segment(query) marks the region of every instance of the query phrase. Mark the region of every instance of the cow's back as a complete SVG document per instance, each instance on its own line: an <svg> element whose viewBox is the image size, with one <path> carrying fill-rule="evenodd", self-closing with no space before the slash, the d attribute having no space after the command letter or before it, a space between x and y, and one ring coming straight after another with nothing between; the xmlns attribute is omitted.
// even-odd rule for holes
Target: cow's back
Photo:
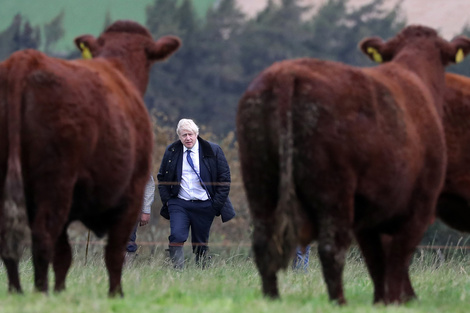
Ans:
<svg viewBox="0 0 470 313"><path fill-rule="evenodd" d="M442 175L444 143L438 113L430 103L435 102L424 87L414 76L393 67L384 72L368 69L361 69L334 62L311 59L301 59L276 63L258 76L250 86L240 102L238 122L240 153L242 160L244 176L248 180L247 193L258 195L275 191L276 197L280 197L279 188L280 172L274 170L279 168L279 137L285 129L282 125L282 120L292 119L293 163L293 172L297 196L303 199L311 199L312 194L316 197L336 197L325 192L340 184L353 188L369 202L379 205L380 211L375 207L373 212L357 212L363 216L367 213L374 223L390 218L389 214L401 214L399 210L404 210L414 183L430 165L438 175ZM269 175L265 184L254 183L258 179L249 179L256 175ZM390 203L402 209L388 210ZM386 78L393 75L397 79L391 80ZM254 161L261 158L263 162Z"/></svg>

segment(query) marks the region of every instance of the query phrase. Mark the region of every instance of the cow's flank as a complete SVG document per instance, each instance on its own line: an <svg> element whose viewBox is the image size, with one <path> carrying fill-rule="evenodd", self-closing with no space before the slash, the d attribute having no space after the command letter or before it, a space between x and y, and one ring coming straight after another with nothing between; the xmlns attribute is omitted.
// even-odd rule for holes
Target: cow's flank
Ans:
<svg viewBox="0 0 470 313"><path fill-rule="evenodd" d="M444 187L438 201L438 217L448 225L460 231L470 232L470 144L470 78L458 74L446 73L446 89L444 107L444 127L446 138L448 162L445 182Z"/></svg>

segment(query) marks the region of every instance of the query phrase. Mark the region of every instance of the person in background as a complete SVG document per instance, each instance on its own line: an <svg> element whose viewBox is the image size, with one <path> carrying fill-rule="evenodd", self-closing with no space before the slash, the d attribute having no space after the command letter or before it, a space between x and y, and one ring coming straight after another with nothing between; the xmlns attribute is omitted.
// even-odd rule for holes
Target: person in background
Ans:
<svg viewBox="0 0 470 313"><path fill-rule="evenodd" d="M222 222L227 222L235 216L235 211L229 199L230 184L231 180L229 165L220 146L199 137L199 129L192 119L181 119L178 124L176 130L179 139L168 146L165 151L157 177L160 196L163 206L160 213L163 217L170 220L169 252L171 260L175 269L184 269L184 258L183 247L189 235L189 229L191 229L192 250L196 255L196 263L204 268L208 250L209 232L215 216L221 215Z"/></svg>
<svg viewBox="0 0 470 313"><path fill-rule="evenodd" d="M150 219L151 211L151 206L154 200L155 194L155 184L153 176L150 177L145 187L144 194L144 198L140 220L136 224L130 236L129 241L126 248L126 260L131 256L135 256L136 250L137 252L138 247L136 243L136 236L138 225L143 226L148 224Z"/></svg>
<svg viewBox="0 0 470 313"><path fill-rule="evenodd" d="M310 246L311 245L308 245L304 248L300 247L297 247L296 254L293 261L292 268L294 270L299 270L304 269L302 270L307 271L309 262Z"/></svg>

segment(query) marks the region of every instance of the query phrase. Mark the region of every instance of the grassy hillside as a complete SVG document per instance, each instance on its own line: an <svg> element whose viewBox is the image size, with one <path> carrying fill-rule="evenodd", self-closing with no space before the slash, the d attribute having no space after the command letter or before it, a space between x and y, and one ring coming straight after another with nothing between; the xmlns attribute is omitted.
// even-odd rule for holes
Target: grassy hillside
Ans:
<svg viewBox="0 0 470 313"><path fill-rule="evenodd" d="M64 14L64 23L65 33L64 38L55 48L62 50L69 50L74 49L72 41L76 36L87 33L97 36L103 29L106 14L109 13L112 20L123 19L131 19L144 24L146 18L145 9L149 4L153 4L156 0L44 0L0 0L0 32L9 26L12 22L15 15L19 13L30 21L32 25L41 27L59 15L63 10ZM217 0L193 0L196 9L199 15L203 17L207 9Z"/></svg>

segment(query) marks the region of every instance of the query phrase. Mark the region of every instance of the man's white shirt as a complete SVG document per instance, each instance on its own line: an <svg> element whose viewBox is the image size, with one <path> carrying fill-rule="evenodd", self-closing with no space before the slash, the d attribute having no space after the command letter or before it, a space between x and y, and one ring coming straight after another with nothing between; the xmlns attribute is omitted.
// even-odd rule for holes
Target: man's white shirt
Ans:
<svg viewBox="0 0 470 313"><path fill-rule="evenodd" d="M187 161L187 148L183 145L183 160L182 169L181 186L179 192L178 197L184 200L208 200L207 194L204 188L202 187L198 177ZM199 151L199 143L197 139L195 145L191 149L191 157L196 171L200 176Z"/></svg>

